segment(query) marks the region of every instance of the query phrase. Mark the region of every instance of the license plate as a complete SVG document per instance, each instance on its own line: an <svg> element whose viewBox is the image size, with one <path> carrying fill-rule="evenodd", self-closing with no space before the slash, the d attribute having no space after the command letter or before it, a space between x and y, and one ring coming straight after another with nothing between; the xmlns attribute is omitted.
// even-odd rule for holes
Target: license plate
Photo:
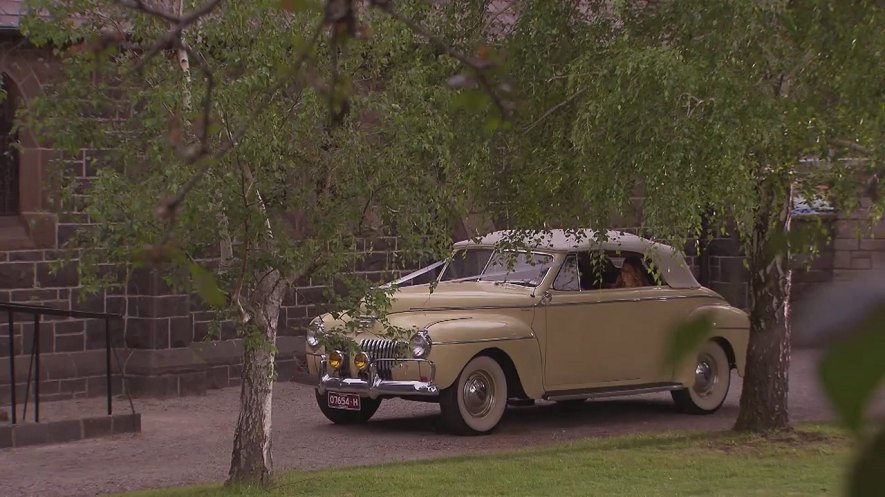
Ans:
<svg viewBox="0 0 885 497"><path fill-rule="evenodd" d="M348 410L360 410L361 406L360 401L360 396L355 394L350 394L331 392L327 392L327 404L330 408Z"/></svg>

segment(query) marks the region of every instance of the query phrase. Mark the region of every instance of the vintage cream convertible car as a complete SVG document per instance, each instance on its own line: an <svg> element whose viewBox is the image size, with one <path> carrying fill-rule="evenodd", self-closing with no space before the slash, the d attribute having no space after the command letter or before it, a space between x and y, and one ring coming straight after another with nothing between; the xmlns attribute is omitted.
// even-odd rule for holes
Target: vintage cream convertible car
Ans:
<svg viewBox="0 0 885 497"><path fill-rule="evenodd" d="M748 337L747 314L727 304L721 296L699 285L677 250L634 235L612 231L600 242L590 230L578 236L555 230L540 237L531 250L500 249L505 232L490 233L478 242L458 242L450 262L439 262L397 281L388 323L415 332L409 341L382 338L380 324L370 316L355 318L352 347L327 350L323 334L347 324L327 313L313 320L306 337L309 372L319 379L315 398L326 417L337 424L368 421L383 399L395 397L440 403L443 423L457 434L488 433L498 425L508 403L525 404L540 399L568 404L601 397L669 391L681 411L704 414L717 411L728 394L731 368L743 375ZM665 353L671 333L687 320L703 313L714 323L708 339L685 363L666 369Z"/></svg>

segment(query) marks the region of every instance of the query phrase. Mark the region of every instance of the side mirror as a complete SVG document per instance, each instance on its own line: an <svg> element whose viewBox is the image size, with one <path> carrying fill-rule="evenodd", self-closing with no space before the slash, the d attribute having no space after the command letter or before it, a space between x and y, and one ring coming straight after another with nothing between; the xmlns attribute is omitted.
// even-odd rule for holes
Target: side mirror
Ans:
<svg viewBox="0 0 885 497"><path fill-rule="evenodd" d="M545 305L549 304L552 300L552 293L548 290L546 290L543 294L540 300L540 305Z"/></svg>

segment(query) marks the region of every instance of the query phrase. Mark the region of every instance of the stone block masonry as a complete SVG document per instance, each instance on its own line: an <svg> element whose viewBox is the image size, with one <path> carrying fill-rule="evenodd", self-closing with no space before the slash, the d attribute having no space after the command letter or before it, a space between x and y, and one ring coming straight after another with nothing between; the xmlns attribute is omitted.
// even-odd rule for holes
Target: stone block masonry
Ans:
<svg viewBox="0 0 885 497"><path fill-rule="evenodd" d="M137 433L141 431L141 414L119 414L40 423L24 423L13 425L0 425L0 449L34 445L62 443L89 438L127 433Z"/></svg>
<svg viewBox="0 0 885 497"><path fill-rule="evenodd" d="M112 393L127 391L135 396L159 396L200 395L208 389L240 385L242 346L231 323L215 323L214 315L205 310L196 296L178 293L164 284L162 273L145 269L134 274L127 288L106 288L87 296L79 280L79 260L63 248L78 231L95 226L84 208L88 204L87 188L102 168L114 167L105 151L83 148L71 154L49 148L28 128L19 129L18 178L18 212L0 216L0 301L126 315L125 321L112 321L111 342L117 352L112 363ZM42 365L39 379L42 401L105 395L105 323L94 320L47 318L41 322L39 337ZM6 77L8 94L18 109L40 95L60 73L52 52L21 46L21 36L12 30L0 34L0 70ZM285 381L300 373L302 335L310 320L327 309L323 283L310 280L299 282L286 297L279 327L278 379ZM23 398L35 331L32 317L17 315L11 330L6 316L0 313L0 405L8 404L12 388ZM354 248L364 259L351 270L371 281L385 280L396 257L397 240L389 237L370 243L361 242ZM73 183L73 195L59 203L61 180ZM10 355L16 356L16 384L11 386L7 373ZM220 336L210 333L217 328Z"/></svg>
<svg viewBox="0 0 885 497"><path fill-rule="evenodd" d="M835 282L853 279L873 272L885 274L885 220L870 226L865 220L864 212L827 217L821 220L824 232L829 241L820 246L817 256L798 256L794 262L792 296L794 302L800 301L807 295ZM747 294L748 275L739 241L732 237L719 237L709 242L706 248L709 268L706 282L699 277L700 282L722 295L733 305L744 308L748 305ZM696 276L701 276L698 267L701 257L690 257ZM811 222L809 218L797 217L793 222L800 228L802 223Z"/></svg>
<svg viewBox="0 0 885 497"><path fill-rule="evenodd" d="M135 272L127 288L117 287L107 288L95 294L87 294L79 283L77 258L65 262L65 252L56 248L28 249L0 251L0 301L125 315L125 320L111 320L111 343L117 352L112 362L113 394L126 390L133 396L163 397L202 394L208 389L240 385L243 340L238 339L232 322L215 322L215 315L205 310L197 296L177 293L166 285L160 271L144 270ZM40 383L42 401L105 395L105 322L92 319L60 319L46 316L41 318L39 339L42 363ZM302 373L303 333L310 320L327 309L326 287L308 279L293 287L285 298L278 336L278 378L284 382ZM16 356L16 388L19 399L23 398L34 339L33 316L17 314L11 331L5 314L0 316L0 396L0 405L9 404L11 386L5 373L11 352ZM380 281L391 276L390 266L395 257L396 238L385 238L374 244L361 243L358 247L366 260L355 265L352 271L370 281ZM59 222L54 237L61 244L85 224ZM92 152L83 149L76 170L86 173ZM9 332L13 335L13 351L9 346Z"/></svg>
<svg viewBox="0 0 885 497"><path fill-rule="evenodd" d="M94 295L86 295L79 280L77 258L65 261L64 245L80 230L94 225L84 208L88 200L85 189L103 167L116 167L102 151L84 148L70 155L48 147L32 131L22 127L18 133L18 212L0 217L0 301L44 305L58 308L125 314L125 322L112 321L111 339L121 361L113 360L113 393L127 390L136 396L198 395L209 389L240 385L242 346L231 323L217 323L194 296L178 293L164 284L162 273L146 270L135 273L128 288L106 288ZM43 363L40 380L42 401L104 395L104 323L95 320L47 319L41 324L39 338ZM808 269L796 275L796 296L833 280L849 278L865 272L885 270L885 223L875 228L871 237L855 240L851 215L833 221L834 243ZM8 78L8 94L21 106L42 93L59 74L51 52L21 45L21 36L12 29L0 34L0 71ZM298 375L303 331L312 318L328 309L324 283L308 279L298 282L285 297L279 330L279 378L284 381ZM737 241L723 238L711 243L704 254L691 254L691 263L699 276L703 272L707 285L723 294L734 306L747 306L746 275ZM23 394L35 329L28 316L17 316L11 329L0 312L0 404L7 404L12 388ZM398 263L399 249L395 236L359 244L354 248L362 257L349 271L375 283L390 279ZM60 170L65 181L73 182L74 194L64 206L57 202ZM10 354L17 357L17 384L10 385L6 373Z"/></svg>

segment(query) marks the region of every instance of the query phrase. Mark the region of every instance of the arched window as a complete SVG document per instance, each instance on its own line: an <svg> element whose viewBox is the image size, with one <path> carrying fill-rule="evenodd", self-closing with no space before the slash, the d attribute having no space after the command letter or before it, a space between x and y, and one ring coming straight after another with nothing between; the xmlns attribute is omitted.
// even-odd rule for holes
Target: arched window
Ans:
<svg viewBox="0 0 885 497"><path fill-rule="evenodd" d="M0 216L17 216L20 210L19 173L19 159L16 145L18 138L14 128L14 120L18 94L14 85L8 75L2 74L2 103L0 103Z"/></svg>

